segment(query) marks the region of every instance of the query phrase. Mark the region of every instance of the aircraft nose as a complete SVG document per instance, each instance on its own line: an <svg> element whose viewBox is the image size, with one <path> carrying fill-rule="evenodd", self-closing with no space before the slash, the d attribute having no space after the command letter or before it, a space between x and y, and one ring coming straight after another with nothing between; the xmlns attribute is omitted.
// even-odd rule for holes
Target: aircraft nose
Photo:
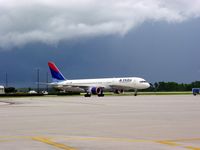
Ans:
<svg viewBox="0 0 200 150"><path fill-rule="evenodd" d="M149 83L146 84L147 88L148 88L152 85Z"/></svg>

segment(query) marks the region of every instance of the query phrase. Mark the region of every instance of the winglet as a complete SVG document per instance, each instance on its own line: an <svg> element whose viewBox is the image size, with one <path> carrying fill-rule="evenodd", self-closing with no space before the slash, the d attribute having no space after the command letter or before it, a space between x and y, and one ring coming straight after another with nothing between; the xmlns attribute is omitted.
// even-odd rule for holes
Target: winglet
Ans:
<svg viewBox="0 0 200 150"><path fill-rule="evenodd" d="M59 70L54 63L55 62L48 62L48 65L50 69L53 80L60 81L62 81L67 80L65 78Z"/></svg>

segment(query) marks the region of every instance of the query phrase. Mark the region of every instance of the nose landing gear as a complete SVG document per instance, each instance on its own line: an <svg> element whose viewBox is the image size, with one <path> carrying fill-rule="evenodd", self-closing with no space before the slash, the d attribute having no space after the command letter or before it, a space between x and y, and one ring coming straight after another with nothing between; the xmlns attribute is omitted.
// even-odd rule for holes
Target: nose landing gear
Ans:
<svg viewBox="0 0 200 150"><path fill-rule="evenodd" d="M137 96L137 89L135 89L134 96Z"/></svg>

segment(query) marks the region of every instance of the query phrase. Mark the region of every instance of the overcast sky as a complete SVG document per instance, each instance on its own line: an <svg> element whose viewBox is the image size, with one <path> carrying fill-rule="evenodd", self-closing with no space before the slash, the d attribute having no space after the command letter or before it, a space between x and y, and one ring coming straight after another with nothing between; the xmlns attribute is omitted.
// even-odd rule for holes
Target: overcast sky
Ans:
<svg viewBox="0 0 200 150"><path fill-rule="evenodd" d="M46 73L48 70L47 63L49 60L54 61L63 73L68 79L83 78L109 77L130 76L139 76L145 78L150 82L161 81L172 81L188 83L193 81L200 80L200 65L199 61L200 51L200 0L103 0L99 1L95 0L35 0L31 2L24 0L0 0L0 80L1 84L5 84L5 74L7 71L9 84L15 86L33 86L36 79L36 68L40 68L41 78L41 82L45 80Z"/></svg>

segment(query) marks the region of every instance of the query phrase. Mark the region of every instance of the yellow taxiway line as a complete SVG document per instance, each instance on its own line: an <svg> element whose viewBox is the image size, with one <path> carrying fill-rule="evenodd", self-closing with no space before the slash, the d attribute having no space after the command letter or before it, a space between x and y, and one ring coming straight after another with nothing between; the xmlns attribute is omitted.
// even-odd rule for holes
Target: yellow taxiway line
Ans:
<svg viewBox="0 0 200 150"><path fill-rule="evenodd" d="M10 142L14 141L18 139L29 139L43 143L53 146L56 148L62 149L65 150L77 150L77 149L61 143L55 142L57 138L61 138L67 141L95 141L120 142L136 143L139 142L143 143L147 143L147 142L160 144L165 145L167 145L175 148L176 147L182 148L188 150L200 150L200 147L197 147L189 145L184 144L184 142L200 141L200 138L179 139L169 140L150 140L136 139L120 138L116 138L98 137L77 137L57 136L53 137L35 136L0 136L0 143L3 142Z"/></svg>
<svg viewBox="0 0 200 150"><path fill-rule="evenodd" d="M41 137L32 137L32 140L38 141L43 143L48 144L61 149L66 150L76 150L76 149L61 143L58 143L53 141L49 138Z"/></svg>
<svg viewBox="0 0 200 150"><path fill-rule="evenodd" d="M180 142L195 141L199 141L200 139L199 138L195 138L193 139L182 139L172 140L154 141L157 143L166 145L176 147L181 147L185 149L192 150L200 150L200 147L186 146L183 145L185 144L180 144L176 142Z"/></svg>

